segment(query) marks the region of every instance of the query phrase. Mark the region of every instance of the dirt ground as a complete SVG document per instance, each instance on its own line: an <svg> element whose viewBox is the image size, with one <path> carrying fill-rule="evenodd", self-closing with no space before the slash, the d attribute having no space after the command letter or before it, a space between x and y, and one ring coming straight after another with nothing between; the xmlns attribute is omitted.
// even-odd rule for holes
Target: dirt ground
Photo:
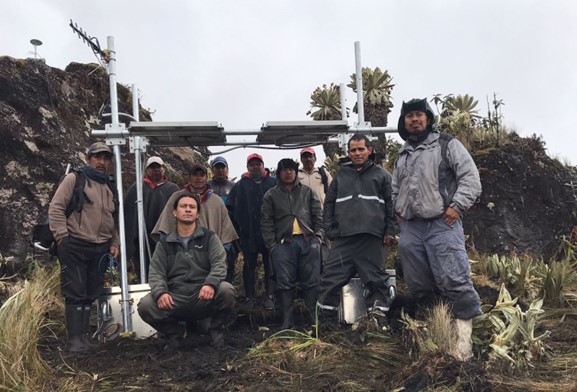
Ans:
<svg viewBox="0 0 577 392"><path fill-rule="evenodd" d="M176 350L167 348L163 338L154 337L136 340L119 338L103 344L90 355L73 355L64 351L63 339L52 338L42 342L41 354L53 371L53 389L57 390L63 385L76 385L75 390L110 391L315 391L388 391L403 387L405 391L423 391L430 385L452 385L458 382L462 391L493 391L481 362L462 363L449 356L438 355L422 358L417 362L412 361L398 318L401 307L413 313L415 306L400 296L390 312L388 321L383 321L375 328L376 320L368 320L357 327L341 326L337 329L320 330L318 339L303 339L311 344L296 353L295 348L302 336L295 332L292 338L270 339L262 343L268 337L278 332L280 315L266 311L259 306L249 312L239 307L236 319L228 327L224 347L216 349L210 345L208 336L197 332L188 334L182 347ZM297 322L301 319L297 308ZM304 331L303 324L297 331Z"/></svg>

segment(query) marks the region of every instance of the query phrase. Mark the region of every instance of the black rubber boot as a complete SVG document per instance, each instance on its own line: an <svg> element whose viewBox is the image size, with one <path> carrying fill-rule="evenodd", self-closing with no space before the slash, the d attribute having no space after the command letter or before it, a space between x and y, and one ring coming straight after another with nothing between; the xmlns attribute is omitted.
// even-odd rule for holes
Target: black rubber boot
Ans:
<svg viewBox="0 0 577 392"><path fill-rule="evenodd" d="M333 306L322 305L317 302L317 312L318 316L319 328L325 331L334 331L339 329L338 312L338 308Z"/></svg>
<svg viewBox="0 0 577 392"><path fill-rule="evenodd" d="M98 344L91 343L88 336L90 328L90 323L91 305L85 304L83 307L82 320L81 341L91 350L97 349Z"/></svg>
<svg viewBox="0 0 577 392"><path fill-rule="evenodd" d="M83 309L83 305L66 305L65 308L66 326L68 338L67 345L67 351L74 353L86 353L91 350L82 342L82 333Z"/></svg>
<svg viewBox="0 0 577 392"><path fill-rule="evenodd" d="M306 309L307 309L307 316L306 321L309 325L313 325L317 323L316 307L318 292L317 286L303 291L303 297Z"/></svg>
<svg viewBox="0 0 577 392"><path fill-rule="evenodd" d="M225 309L216 312L212 315L208 331L211 338L211 345L214 347L222 347L224 344L224 331L225 325L227 321L230 317L232 312L230 309Z"/></svg>
<svg viewBox="0 0 577 392"><path fill-rule="evenodd" d="M289 329L294 327L293 310L294 305L293 296L293 290L283 290L279 292L279 298L280 296L282 314L283 318L283 322L280 328L283 329Z"/></svg>

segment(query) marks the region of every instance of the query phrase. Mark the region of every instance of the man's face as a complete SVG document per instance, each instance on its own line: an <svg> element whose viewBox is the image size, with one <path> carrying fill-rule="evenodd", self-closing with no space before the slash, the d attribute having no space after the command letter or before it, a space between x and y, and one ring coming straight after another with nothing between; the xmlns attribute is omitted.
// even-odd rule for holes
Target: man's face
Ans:
<svg viewBox="0 0 577 392"><path fill-rule="evenodd" d="M278 175L280 180L282 184L286 185L290 185L293 184L296 179L296 172L294 169L290 168L283 168Z"/></svg>
<svg viewBox="0 0 577 392"><path fill-rule="evenodd" d="M176 210L173 210L173 214L177 221L183 223L190 224L195 222L198 218L198 208L197 203L195 199L191 197L182 197L179 201Z"/></svg>
<svg viewBox="0 0 577 392"><path fill-rule="evenodd" d="M409 134L414 135L420 134L426 130L428 123L428 118L425 112L421 111L413 111L406 113L404 118L405 122L405 127Z"/></svg>
<svg viewBox="0 0 577 392"><path fill-rule="evenodd" d="M316 163L316 156L313 154L306 152L301 155L301 159L303 166L304 170L308 172L312 171Z"/></svg>
<svg viewBox="0 0 577 392"><path fill-rule="evenodd" d="M264 166L263 162L258 159L251 159L247 164L247 169L250 175L251 174L257 174L259 173L264 174Z"/></svg>
<svg viewBox="0 0 577 392"><path fill-rule="evenodd" d="M147 167L146 170L146 176L154 183L158 183L163 180L165 173L165 167L157 163L153 163Z"/></svg>
<svg viewBox="0 0 577 392"><path fill-rule="evenodd" d="M196 189L202 189L206 186L207 180L207 176L204 172L200 170L196 170L195 172L189 175L189 180L192 187Z"/></svg>
<svg viewBox="0 0 577 392"><path fill-rule="evenodd" d="M108 173L111 166L111 154L106 152L101 152L88 156L87 164L97 171L104 173Z"/></svg>
<svg viewBox="0 0 577 392"><path fill-rule="evenodd" d="M228 177L228 168L225 164L220 163L215 165L210 169L212 170L213 178L218 181L223 181L227 179Z"/></svg>
<svg viewBox="0 0 577 392"><path fill-rule="evenodd" d="M373 149L372 147L366 147L365 140L351 140L350 142L348 155L352 162L355 167L360 167L367 161L370 154L372 153Z"/></svg>

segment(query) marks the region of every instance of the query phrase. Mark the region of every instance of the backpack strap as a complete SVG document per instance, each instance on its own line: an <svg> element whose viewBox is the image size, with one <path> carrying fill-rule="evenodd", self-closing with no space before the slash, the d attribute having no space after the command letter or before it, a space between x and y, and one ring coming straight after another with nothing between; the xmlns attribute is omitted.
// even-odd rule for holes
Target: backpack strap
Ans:
<svg viewBox="0 0 577 392"><path fill-rule="evenodd" d="M442 132L439 135L439 142L441 149L441 164L439 168L439 186L448 183L447 176L455 176L455 173L450 163L448 156L448 145L454 138L453 136ZM445 189L439 189L441 195L443 199L444 206L446 209L449 205L451 200L449 198L455 190Z"/></svg>
<svg viewBox="0 0 577 392"><path fill-rule="evenodd" d="M326 194L328 190L328 177L324 165L319 167L319 174L321 175L322 185L323 183L324 193Z"/></svg>
<svg viewBox="0 0 577 392"><path fill-rule="evenodd" d="M72 172L75 176L75 183L71 199L66 209L65 214L66 218L70 217L73 212L81 212L85 201L92 202L87 196L84 190L86 182L86 177L84 173L80 171L74 170Z"/></svg>

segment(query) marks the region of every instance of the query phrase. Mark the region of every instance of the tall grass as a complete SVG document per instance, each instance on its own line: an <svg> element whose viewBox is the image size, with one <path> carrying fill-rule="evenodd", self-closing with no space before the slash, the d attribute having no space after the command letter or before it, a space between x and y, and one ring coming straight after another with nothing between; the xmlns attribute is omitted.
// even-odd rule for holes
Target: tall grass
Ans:
<svg viewBox="0 0 577 392"><path fill-rule="evenodd" d="M37 343L42 333L52 326L52 322L48 321L46 317L47 313L61 304L57 296L59 278L58 267L47 269L38 267L33 272L30 279L25 281L22 289L13 295L4 303L0 309L0 390L37 390L46 378L48 370L48 366L41 357L37 347Z"/></svg>

